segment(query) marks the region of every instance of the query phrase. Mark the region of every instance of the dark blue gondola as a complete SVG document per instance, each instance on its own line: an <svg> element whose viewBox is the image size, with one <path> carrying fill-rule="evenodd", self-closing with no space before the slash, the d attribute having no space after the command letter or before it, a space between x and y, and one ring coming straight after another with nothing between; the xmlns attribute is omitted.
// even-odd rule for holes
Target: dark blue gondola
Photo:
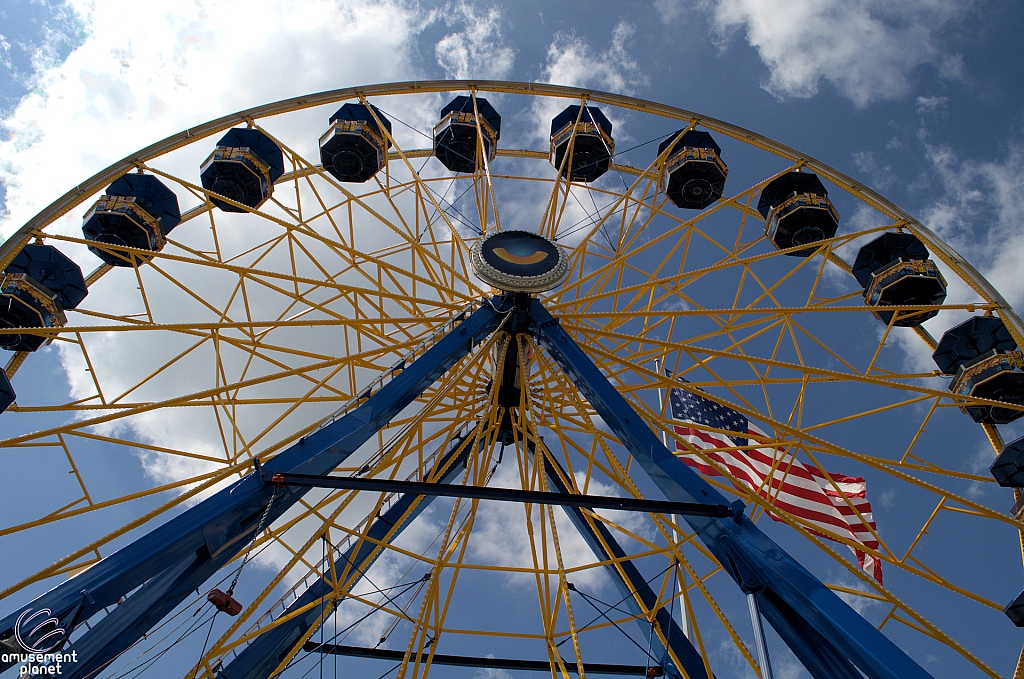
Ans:
<svg viewBox="0 0 1024 679"><path fill-rule="evenodd" d="M686 209L704 209L721 198L729 170L721 158L721 149L709 133L695 130L679 130L671 135L660 144L658 150L659 157L668 150L662 179L663 189L671 201L678 207Z"/></svg>
<svg viewBox="0 0 1024 679"><path fill-rule="evenodd" d="M216 148L201 166L201 181L204 188L216 194L249 208L258 208L272 196L274 184L284 171L283 156L281 149L272 139L260 130L242 128L229 130L217 143ZM211 195L210 201L221 210L231 212L246 212L245 208L227 202Z"/></svg>
<svg viewBox="0 0 1024 679"><path fill-rule="evenodd" d="M958 395L989 399L1015 405L1024 405L1024 362L1016 343L1002 321L994 317L974 317L945 332L932 355L941 373L954 376L948 389ZM967 405L960 408L977 422L987 424L1003 424L1011 422L1024 415L1024 410L988 405Z"/></svg>
<svg viewBox="0 0 1024 679"><path fill-rule="evenodd" d="M834 237L838 227L839 215L828 198L826 189L818 177L812 173L792 171L778 177L763 188L758 204L758 210L766 220L765 232L770 241L780 250L809 245ZM814 253L815 246L784 253L791 256L806 257Z"/></svg>
<svg viewBox="0 0 1024 679"><path fill-rule="evenodd" d="M113 182L85 216L83 226L84 238L98 244L88 248L106 263L112 266L130 267L146 259L125 251L121 248L133 248L154 252L160 251L166 243L166 237L182 219L176 195L155 176L144 174L125 175Z"/></svg>
<svg viewBox="0 0 1024 679"><path fill-rule="evenodd" d="M852 267L852 273L864 289L865 304L876 307L893 306L932 306L942 304L946 297L946 282L934 262L930 261L928 250L916 236L904 233L885 233L861 248ZM879 310L872 313L882 322L904 327L914 327L937 315L937 309L920 312L902 312L893 320L896 312Z"/></svg>
<svg viewBox="0 0 1024 679"><path fill-rule="evenodd" d="M553 165L560 170L561 175L573 181L593 182L609 170L611 157L614 153L614 141L612 135L612 124L598 107L571 105L552 119L550 141L550 158Z"/></svg>
<svg viewBox="0 0 1024 679"><path fill-rule="evenodd" d="M483 167L482 159L486 158L488 163L494 160L501 127L501 117L486 99L477 97L474 104L474 97L458 96L441 109L439 122L433 129L434 154L445 167L453 172L468 173L476 172ZM482 157L478 160L478 147L482 152Z"/></svg>
<svg viewBox="0 0 1024 679"><path fill-rule="evenodd" d="M14 403L16 396L15 392L4 370L0 369L0 413L4 412L10 405Z"/></svg>
<svg viewBox="0 0 1024 679"><path fill-rule="evenodd" d="M391 122L376 107L369 105L346 103L330 118L331 127L319 140L322 168L341 182L363 183L367 181L383 168L387 159L387 151L390 146ZM381 129L381 124L386 132Z"/></svg>

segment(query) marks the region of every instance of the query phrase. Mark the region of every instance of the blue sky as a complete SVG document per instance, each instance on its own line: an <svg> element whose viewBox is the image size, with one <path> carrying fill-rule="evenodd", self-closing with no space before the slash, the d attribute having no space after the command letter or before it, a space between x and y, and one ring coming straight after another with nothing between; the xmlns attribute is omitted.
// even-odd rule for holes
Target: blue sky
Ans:
<svg viewBox="0 0 1024 679"><path fill-rule="evenodd" d="M758 0L550 3L323 2L97 2L0 1L0 239L75 183L129 152L186 127L258 103L336 87L394 80L469 77L546 81L630 94L700 112L758 131L820 159L875 188L917 216L973 262L1018 309L1024 307L1024 278L1019 274L1024 247L1024 66L1024 12L1011 3L940 0L908 0L897 5L876 0ZM1021 645L1016 629L994 629L986 658L1008 675ZM110 494L143 481L140 467L106 478ZM1006 591L1017 591L1024 578L1018 570L1005 573ZM61 555L59 545L46 545L40 558ZM29 544L7 542L7 554L29 549ZM31 474L31 464L23 460L8 468ZM45 385L18 385L20 397ZM994 507L1009 503L1005 494L991 498ZM936 677L948 676L941 666L928 666ZM803 677L790 663L782 668Z"/></svg>

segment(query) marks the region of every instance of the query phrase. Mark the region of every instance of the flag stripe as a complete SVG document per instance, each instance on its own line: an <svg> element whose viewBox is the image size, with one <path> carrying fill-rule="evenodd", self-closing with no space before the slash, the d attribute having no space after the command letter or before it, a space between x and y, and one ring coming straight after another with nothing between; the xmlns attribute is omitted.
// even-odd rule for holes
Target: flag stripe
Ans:
<svg viewBox="0 0 1024 679"><path fill-rule="evenodd" d="M751 489L757 488L760 495L777 506L801 518L821 524L830 524L840 535L844 532L863 533L866 537L856 537L860 541L874 540L870 530L856 518L856 513L836 492L835 497L837 501L826 505L818 499L823 494L820 487L815 491L797 486L781 476L786 473L785 461L777 470L768 483L764 483L771 471L771 465L743 465L733 464L733 458L719 453L710 453L708 457L725 467L731 475L747 483ZM703 463L696 455L682 455L683 461L709 475L719 475L716 469ZM865 520L870 522L871 517L864 514L870 511L870 504L855 496L849 498ZM844 520L844 516L854 517L857 524ZM685 436L685 428L677 428L677 433ZM771 491L767 486L770 482Z"/></svg>
<svg viewBox="0 0 1024 679"><path fill-rule="evenodd" d="M705 456L750 490L754 490L774 508L797 517L812 534L841 543L838 536L877 551L876 527L863 478L823 472L814 465L802 463L784 449L767 443L771 438L736 412L694 394L674 388L671 392L672 417L681 423L674 426L677 436L695 448L706 450ZM678 440L676 445L681 461L707 475L720 476L720 471L692 452ZM882 580L881 565L875 558L861 550L851 547L860 566L881 584ZM734 437L697 428L701 424L737 433ZM757 446L735 451L736 444ZM769 509L768 514L775 521L783 520ZM735 425L746 425L745 432Z"/></svg>

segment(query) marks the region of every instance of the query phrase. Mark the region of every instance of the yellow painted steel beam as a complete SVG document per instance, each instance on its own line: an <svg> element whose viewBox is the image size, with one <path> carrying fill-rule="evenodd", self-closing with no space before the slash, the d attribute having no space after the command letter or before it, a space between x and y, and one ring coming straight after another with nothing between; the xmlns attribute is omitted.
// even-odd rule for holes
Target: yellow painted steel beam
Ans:
<svg viewBox="0 0 1024 679"><path fill-rule="evenodd" d="M155 157L245 122L297 110L354 99L408 93L448 92L460 89L513 94L526 94L592 101L698 124L790 160L824 177L894 219L904 222L910 230L921 237L944 263L959 274L984 298L996 304L1019 345L1024 346L1024 324L1001 295L963 258L911 215L869 188L816 159L778 142L740 127L679 108L610 93L540 83L467 80L463 81L430 81L397 83L347 88L294 98L253 108L212 121L169 137L119 161L80 184L36 215L0 247L0 269L14 256L30 233L48 224L120 176Z"/></svg>

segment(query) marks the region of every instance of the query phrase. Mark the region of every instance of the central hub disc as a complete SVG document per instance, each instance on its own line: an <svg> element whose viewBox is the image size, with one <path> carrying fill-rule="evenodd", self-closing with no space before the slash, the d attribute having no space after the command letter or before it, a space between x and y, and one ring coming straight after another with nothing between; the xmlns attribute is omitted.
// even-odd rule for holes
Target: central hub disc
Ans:
<svg viewBox="0 0 1024 679"><path fill-rule="evenodd" d="M473 247L471 253L471 262L474 272L484 281L501 290L509 292L539 292L549 290L561 284L569 274L567 258L563 249L550 240L532 232L514 230L497 232L478 241Z"/></svg>

